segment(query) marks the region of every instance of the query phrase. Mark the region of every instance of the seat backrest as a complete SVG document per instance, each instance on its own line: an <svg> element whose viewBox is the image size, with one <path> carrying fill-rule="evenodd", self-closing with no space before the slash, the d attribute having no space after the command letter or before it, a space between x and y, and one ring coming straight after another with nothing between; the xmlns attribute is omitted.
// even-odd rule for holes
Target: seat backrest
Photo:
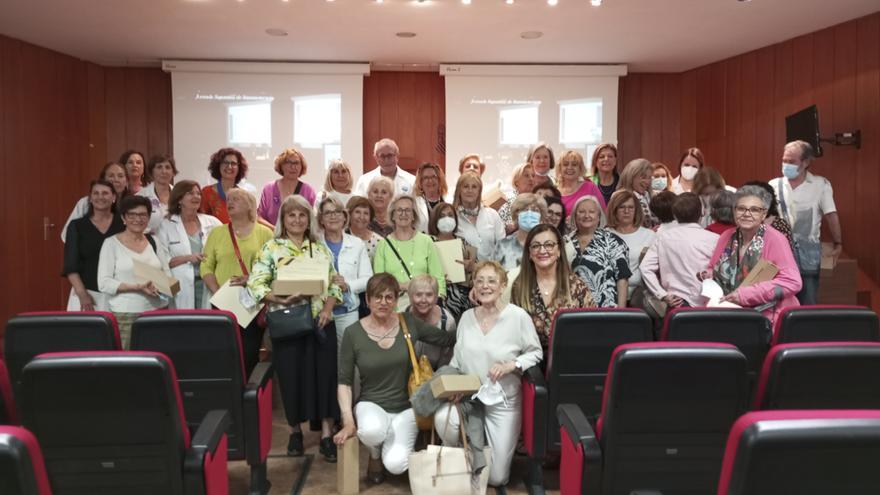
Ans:
<svg viewBox="0 0 880 495"><path fill-rule="evenodd" d="M217 310L162 310L142 313L132 325L131 350L159 352L167 356L173 363L182 397L186 420L191 432L195 432L208 411L217 409L229 411L232 420L227 432L229 459L243 459L245 454L244 443L243 397L245 381L239 329L234 315L230 312Z"/></svg>
<svg viewBox="0 0 880 495"><path fill-rule="evenodd" d="M50 482L57 493L183 494L183 459L191 439L185 424L173 367L169 359L158 353L136 352L45 353L33 359L24 369L20 399L22 424L37 437L45 455Z"/></svg>
<svg viewBox="0 0 880 495"><path fill-rule="evenodd" d="M880 492L880 472L877 468L877 462L880 457L880 410L819 410L815 411L787 410L751 412L739 418L731 430L727 443L717 495L772 495L785 494L812 495L860 495Z"/></svg>
<svg viewBox="0 0 880 495"><path fill-rule="evenodd" d="M773 345L787 343L833 341L837 342L846 341L880 341L880 324L876 313L869 308L858 306L834 305L817 305L813 306L798 306L786 308L780 312L774 326Z"/></svg>
<svg viewBox="0 0 880 495"><path fill-rule="evenodd" d="M746 356L749 366L749 374L753 384L756 380L770 345L772 334L770 321L759 312L751 309L737 308L677 308L667 313L661 335L661 341L697 341L730 343L735 346Z"/></svg>
<svg viewBox="0 0 880 495"><path fill-rule="evenodd" d="M0 492L4 495L52 495L41 450L35 438L29 431L18 427L0 426Z"/></svg>
<svg viewBox="0 0 880 495"><path fill-rule="evenodd" d="M23 367L36 355L54 352L106 351L121 350L121 345L117 324L112 312L39 312L19 314L8 321L5 336L4 355L14 392L17 396Z"/></svg>
<svg viewBox="0 0 880 495"><path fill-rule="evenodd" d="M547 360L546 377L548 388L548 410L554 411L559 403L573 403L579 405L589 420L595 421L600 412L606 374L610 358L615 348L626 343L651 341L653 337L651 319L644 311L637 309L598 308L564 310L558 311L555 316L550 338ZM548 429L548 449L555 452L559 450L559 427L555 414L550 414Z"/></svg>
<svg viewBox="0 0 880 495"><path fill-rule="evenodd" d="M880 343L866 342L818 342L814 343L786 344L774 346L766 358L755 393L753 409L880 409Z"/></svg>
<svg viewBox="0 0 880 495"><path fill-rule="evenodd" d="M0 425L13 425L17 424L17 413L11 386L7 370L3 360L0 360Z"/></svg>
<svg viewBox="0 0 880 495"><path fill-rule="evenodd" d="M629 493L636 490L655 490L661 493L710 493L717 484L725 442L731 425L748 407L748 382L746 357L732 345L720 343L657 342L624 345L616 349L611 359L600 421L597 430L603 452L602 494Z"/></svg>

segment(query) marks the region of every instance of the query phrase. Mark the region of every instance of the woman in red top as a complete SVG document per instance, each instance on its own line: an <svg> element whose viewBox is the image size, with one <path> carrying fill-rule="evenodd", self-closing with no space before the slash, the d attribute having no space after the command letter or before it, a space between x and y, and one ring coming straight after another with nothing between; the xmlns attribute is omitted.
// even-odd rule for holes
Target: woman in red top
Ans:
<svg viewBox="0 0 880 495"><path fill-rule="evenodd" d="M238 187L240 182L246 177L248 168L247 160L240 151L233 148L222 148L212 155L208 168L212 177L216 179L217 183L206 186L202 189L202 200L199 212L215 216L224 224L230 223L230 219L227 211L226 198L228 192L232 189ZM255 193L254 189L248 192Z"/></svg>

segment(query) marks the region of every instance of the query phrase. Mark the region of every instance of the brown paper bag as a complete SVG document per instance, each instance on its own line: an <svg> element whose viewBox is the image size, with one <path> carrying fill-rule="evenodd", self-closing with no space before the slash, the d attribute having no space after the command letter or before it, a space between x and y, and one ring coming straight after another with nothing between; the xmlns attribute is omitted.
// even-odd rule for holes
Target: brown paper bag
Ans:
<svg viewBox="0 0 880 495"><path fill-rule="evenodd" d="M339 450L337 466L337 492L341 495L354 495L359 493L359 439L355 436L347 439Z"/></svg>
<svg viewBox="0 0 880 495"><path fill-rule="evenodd" d="M762 258L761 257L740 285L742 286L749 286L771 280L778 274L779 270L774 264Z"/></svg>

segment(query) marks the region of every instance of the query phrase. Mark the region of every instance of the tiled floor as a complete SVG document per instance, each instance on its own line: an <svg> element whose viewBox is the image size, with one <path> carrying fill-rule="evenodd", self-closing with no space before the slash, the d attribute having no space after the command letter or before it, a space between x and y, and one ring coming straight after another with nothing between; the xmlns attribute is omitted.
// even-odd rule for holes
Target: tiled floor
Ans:
<svg viewBox="0 0 880 495"><path fill-rule="evenodd" d="M304 495L328 495L336 492L336 464L326 463L318 454L319 432L305 432L306 457L296 458L286 457L286 450L288 432L279 397L275 396L273 418L274 423L273 442L268 463L268 477L272 484L271 495L287 495L292 493L306 463L311 462L305 482L300 493ZM378 485L372 485L365 479L368 452L363 446L360 450L361 484L361 494L410 494L408 478L406 474L398 476L387 476L385 483ZM244 461L229 462L230 495L247 495L250 476L248 467ZM521 480L525 469L525 458L515 458L511 471L511 480L507 488L507 494L523 494L528 493ZM558 473L554 471L545 471L545 485L548 489L547 494L558 494ZM490 487L487 494L492 495L493 491Z"/></svg>

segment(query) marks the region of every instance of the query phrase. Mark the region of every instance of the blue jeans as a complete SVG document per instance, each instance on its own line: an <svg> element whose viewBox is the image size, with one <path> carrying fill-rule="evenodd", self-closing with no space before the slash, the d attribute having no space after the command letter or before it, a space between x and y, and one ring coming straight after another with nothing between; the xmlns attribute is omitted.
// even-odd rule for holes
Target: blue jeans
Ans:
<svg viewBox="0 0 880 495"><path fill-rule="evenodd" d="M813 305L817 304L817 299L820 276L818 272L812 273L807 273L801 272L802 282L802 289L796 296L801 305Z"/></svg>

